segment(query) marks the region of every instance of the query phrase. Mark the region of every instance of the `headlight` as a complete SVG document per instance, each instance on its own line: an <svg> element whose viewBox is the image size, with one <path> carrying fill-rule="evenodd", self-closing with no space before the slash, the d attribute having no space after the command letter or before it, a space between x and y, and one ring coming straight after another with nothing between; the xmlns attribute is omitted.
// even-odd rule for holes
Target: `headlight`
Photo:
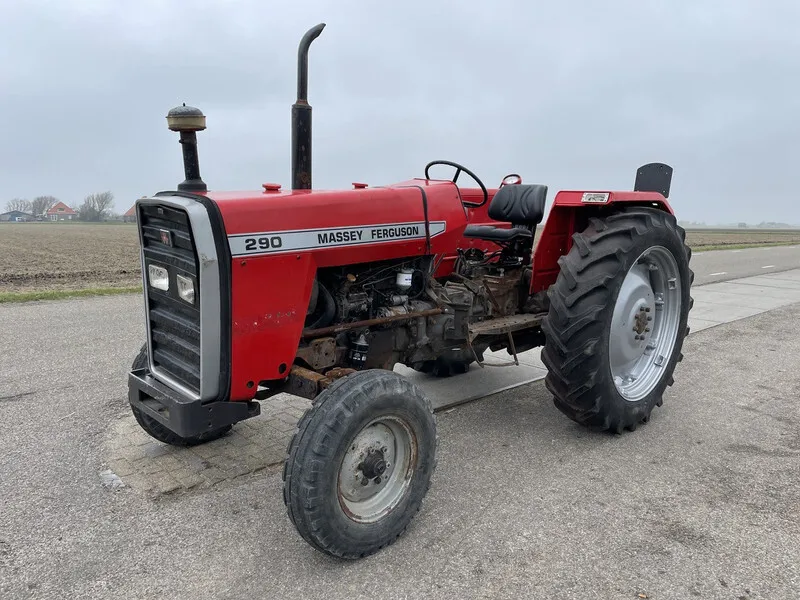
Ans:
<svg viewBox="0 0 800 600"><path fill-rule="evenodd" d="M169 287L169 277L167 269L158 265L150 264L148 267L148 272L149 282L152 287L164 291L168 291Z"/></svg>
<svg viewBox="0 0 800 600"><path fill-rule="evenodd" d="M177 287L180 298L189 303L194 305L195 295L195 289L193 280L189 277L181 275L177 275Z"/></svg>

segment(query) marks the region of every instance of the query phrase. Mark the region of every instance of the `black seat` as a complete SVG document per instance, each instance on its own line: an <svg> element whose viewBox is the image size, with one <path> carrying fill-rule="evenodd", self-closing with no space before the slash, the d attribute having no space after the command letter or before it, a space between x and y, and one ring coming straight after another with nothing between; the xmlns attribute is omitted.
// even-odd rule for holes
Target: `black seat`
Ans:
<svg viewBox="0 0 800 600"><path fill-rule="evenodd" d="M513 224L510 229L488 225L468 225L464 233L465 237L475 238L495 242L508 242L524 239L532 239L536 227L543 219L548 186L539 184L503 185L493 197L488 210L488 217L494 220Z"/></svg>
<svg viewBox="0 0 800 600"><path fill-rule="evenodd" d="M488 225L468 225L464 235L467 237L480 239L497 242L507 242L519 239L529 239L533 237L533 232L529 229L518 227L505 228Z"/></svg>

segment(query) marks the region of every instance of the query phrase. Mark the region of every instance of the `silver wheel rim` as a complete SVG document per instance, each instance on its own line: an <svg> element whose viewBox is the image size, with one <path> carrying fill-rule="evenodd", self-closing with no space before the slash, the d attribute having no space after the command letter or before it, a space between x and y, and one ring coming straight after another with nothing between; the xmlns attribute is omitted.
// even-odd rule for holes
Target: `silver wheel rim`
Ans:
<svg viewBox="0 0 800 600"><path fill-rule="evenodd" d="M680 321L682 297L681 282L678 264L671 252L662 246L652 246L641 254L627 273L619 292L612 317L609 344L609 358L611 373L617 390L626 401L635 402L647 396L659 383L674 351Z"/></svg>
<svg viewBox="0 0 800 600"><path fill-rule="evenodd" d="M368 423L351 442L341 464L338 477L338 494L341 507L347 516L354 521L365 523L378 521L394 509L405 495L410 485L418 454L416 439L410 427L405 420L395 416L383 416Z"/></svg>

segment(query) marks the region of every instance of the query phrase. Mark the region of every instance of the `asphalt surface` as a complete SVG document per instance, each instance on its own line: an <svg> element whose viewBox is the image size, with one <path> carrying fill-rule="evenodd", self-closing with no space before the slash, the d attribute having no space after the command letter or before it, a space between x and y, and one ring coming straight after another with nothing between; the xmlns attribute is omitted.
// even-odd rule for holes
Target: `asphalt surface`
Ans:
<svg viewBox="0 0 800 600"><path fill-rule="evenodd" d="M439 465L423 508L404 537L378 555L350 564L323 557L299 538L284 513L279 472L263 472L201 491L150 498L129 488L103 488L99 474L105 467L102 443L116 418L127 413L124 376L143 335L140 299L128 296L0 306L0 598L369 598L622 598L680 599L693 597L731 599L793 598L800 592L800 375L800 304L692 334L687 340L675 382L649 424L622 436L591 434L559 414L540 381L439 414Z"/></svg>
<svg viewBox="0 0 800 600"><path fill-rule="evenodd" d="M695 285L699 285L721 281L726 281L731 279L782 271L800 267L800 245L718 251L697 251L693 253L691 261L692 268L695 272Z"/></svg>

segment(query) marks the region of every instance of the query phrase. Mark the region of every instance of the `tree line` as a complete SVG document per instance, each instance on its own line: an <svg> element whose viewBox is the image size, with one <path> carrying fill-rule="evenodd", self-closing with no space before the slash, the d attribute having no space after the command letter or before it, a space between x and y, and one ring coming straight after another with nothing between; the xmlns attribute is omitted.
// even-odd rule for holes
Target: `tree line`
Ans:
<svg viewBox="0 0 800 600"><path fill-rule="evenodd" d="M83 221L103 221L112 215L114 196L111 191L89 194L80 205L71 207L77 214L77 219ZM58 198L48 195L38 196L32 200L16 198L6 202L6 212L19 211L36 216L42 216L51 208L59 202Z"/></svg>

